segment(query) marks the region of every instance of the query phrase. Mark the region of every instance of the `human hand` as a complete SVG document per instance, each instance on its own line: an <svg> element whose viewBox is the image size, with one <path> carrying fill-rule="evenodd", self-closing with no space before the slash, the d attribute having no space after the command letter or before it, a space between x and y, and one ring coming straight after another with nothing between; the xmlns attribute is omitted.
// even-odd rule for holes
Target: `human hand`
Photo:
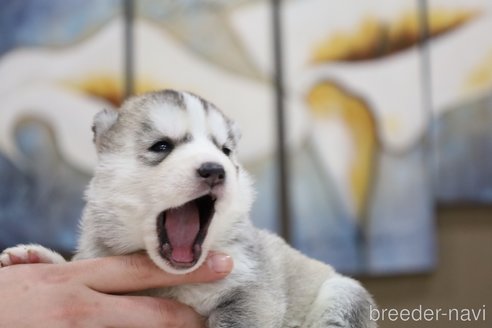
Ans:
<svg viewBox="0 0 492 328"><path fill-rule="evenodd" d="M204 327L204 319L189 307L176 301L145 296L116 295L149 289L190 283L211 282L225 277L232 269L233 263L231 257L221 254L211 254L203 265L193 272L183 275L171 275L158 268L147 256L140 254L120 256L74 261L62 264L26 264L9 266L0 269L0 327L47 327L51 328L66 327L157 327L161 328L172 327L184 327L193 328Z"/></svg>

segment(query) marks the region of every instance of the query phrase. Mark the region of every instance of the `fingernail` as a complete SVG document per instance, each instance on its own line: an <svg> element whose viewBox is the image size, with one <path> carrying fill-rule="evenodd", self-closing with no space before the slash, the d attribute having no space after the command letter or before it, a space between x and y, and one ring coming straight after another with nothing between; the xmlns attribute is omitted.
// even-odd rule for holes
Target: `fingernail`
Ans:
<svg viewBox="0 0 492 328"><path fill-rule="evenodd" d="M211 269L217 273L227 273L231 271L233 263L232 264L232 259L230 256L223 254L214 254L208 258L207 263L210 269Z"/></svg>

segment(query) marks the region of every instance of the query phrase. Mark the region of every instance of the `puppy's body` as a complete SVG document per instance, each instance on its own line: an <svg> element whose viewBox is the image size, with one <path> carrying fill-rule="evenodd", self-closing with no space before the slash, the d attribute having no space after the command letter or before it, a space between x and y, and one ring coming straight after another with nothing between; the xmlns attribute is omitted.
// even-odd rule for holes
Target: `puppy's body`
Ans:
<svg viewBox="0 0 492 328"><path fill-rule="evenodd" d="M82 221L77 259L126 254L145 249L151 259L165 271L180 274L192 271L202 264L209 250L227 252L234 260L234 270L226 279L213 283L189 285L147 291L148 294L174 298L190 306L207 318L209 328L242 327L274 328L375 327L368 318L372 299L356 281L339 275L329 266L306 257L288 246L278 237L254 227L248 217L252 196L251 182L236 160L235 151L238 137L232 122L210 103L192 94L168 90L136 97L126 102L119 112L103 111L95 117L94 131L99 162L86 195L87 202Z"/></svg>

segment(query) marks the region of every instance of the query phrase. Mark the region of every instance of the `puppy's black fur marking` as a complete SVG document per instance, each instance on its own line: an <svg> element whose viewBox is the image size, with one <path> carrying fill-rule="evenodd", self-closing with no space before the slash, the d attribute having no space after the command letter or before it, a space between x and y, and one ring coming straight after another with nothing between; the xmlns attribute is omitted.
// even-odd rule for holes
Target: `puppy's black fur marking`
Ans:
<svg viewBox="0 0 492 328"><path fill-rule="evenodd" d="M142 122L140 126L141 128L140 132L143 133L151 133L155 130L150 122Z"/></svg>
<svg viewBox="0 0 492 328"><path fill-rule="evenodd" d="M209 102L200 97L198 97L206 114L208 114L208 113L210 109L208 108L212 105Z"/></svg>
<svg viewBox="0 0 492 328"><path fill-rule="evenodd" d="M349 323L350 327L357 328L362 328L366 327L364 323L359 318L369 317L369 309L371 304L366 298L365 292L360 292L358 295L359 299L354 303L354 307L350 309L345 313L344 317L345 321Z"/></svg>
<svg viewBox="0 0 492 328"><path fill-rule="evenodd" d="M169 102L182 109L186 109L186 106L183 94L177 91L169 89L167 89L156 93L156 95L162 96L163 97Z"/></svg>
<svg viewBox="0 0 492 328"><path fill-rule="evenodd" d="M214 110L219 113L222 118L223 119L227 129L227 144L231 145L232 148L236 148L237 144L237 138L232 128L233 123L231 119L230 119L214 104L191 92L186 92L198 99L201 103L206 115L212 110ZM216 141L212 140L220 150L221 148Z"/></svg>
<svg viewBox="0 0 492 328"><path fill-rule="evenodd" d="M200 101L205 113L206 113L207 115L210 110L210 108L212 108L216 109L215 105L199 96L193 93L188 91L187 94L191 95Z"/></svg>
<svg viewBox="0 0 492 328"><path fill-rule="evenodd" d="M232 121L228 120L226 121L227 125L227 142L231 144L233 148L236 148L237 144L238 136L236 136L232 128Z"/></svg>
<svg viewBox="0 0 492 328"><path fill-rule="evenodd" d="M91 127L91 130L93 134L93 138L92 140L95 145L96 142L96 135L97 131L96 129L96 125L93 123Z"/></svg>
<svg viewBox="0 0 492 328"><path fill-rule="evenodd" d="M176 139L165 137L158 137L154 139L149 139L141 140L139 141L140 145L144 145L144 147L137 146L138 148L138 159L148 166L156 166L162 162L175 148L185 143L190 142L193 140L192 134L186 133L183 137ZM173 147L169 152L165 152L157 153L149 151L149 148L156 142L161 141L159 140L164 140L170 143ZM146 129L150 127L151 131L156 131L150 126L146 126Z"/></svg>
<svg viewBox="0 0 492 328"><path fill-rule="evenodd" d="M210 138L214 145L220 150L222 149L222 147L217 140L213 135L210 135Z"/></svg>
<svg viewBox="0 0 492 328"><path fill-rule="evenodd" d="M180 144L188 142L191 142L193 140L193 136L189 133L186 133L184 137L182 139L178 140L179 145Z"/></svg>
<svg viewBox="0 0 492 328"><path fill-rule="evenodd" d="M143 154L138 155L138 159L147 166L154 167L160 164L170 153L171 152L168 153L156 154L153 156L151 156Z"/></svg>
<svg viewBox="0 0 492 328"><path fill-rule="evenodd" d="M150 104L154 103L165 104L171 104L181 109L185 110L186 106L183 94L177 91L169 89L165 89L167 90L156 91L148 93L146 98L137 98L134 100L137 107L144 108Z"/></svg>
<svg viewBox="0 0 492 328"><path fill-rule="evenodd" d="M209 320L213 322L213 327L224 328L259 328L256 323L251 321L252 317L248 310L248 306L244 306L249 303L247 292L241 289L236 289L227 294L216 308Z"/></svg>

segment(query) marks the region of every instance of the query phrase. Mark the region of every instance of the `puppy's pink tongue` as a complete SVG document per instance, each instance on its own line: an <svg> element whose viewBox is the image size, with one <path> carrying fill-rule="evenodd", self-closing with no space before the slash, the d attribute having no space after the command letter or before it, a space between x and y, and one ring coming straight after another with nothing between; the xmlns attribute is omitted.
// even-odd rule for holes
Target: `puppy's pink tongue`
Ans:
<svg viewBox="0 0 492 328"><path fill-rule="evenodd" d="M180 207L168 210L166 214L165 228L166 228L168 238L172 248L172 254L171 256L174 261L184 263L188 263L192 262L194 258L193 251L193 244L198 234L200 225L199 220L199 214L197 206L195 202L190 202Z"/></svg>

